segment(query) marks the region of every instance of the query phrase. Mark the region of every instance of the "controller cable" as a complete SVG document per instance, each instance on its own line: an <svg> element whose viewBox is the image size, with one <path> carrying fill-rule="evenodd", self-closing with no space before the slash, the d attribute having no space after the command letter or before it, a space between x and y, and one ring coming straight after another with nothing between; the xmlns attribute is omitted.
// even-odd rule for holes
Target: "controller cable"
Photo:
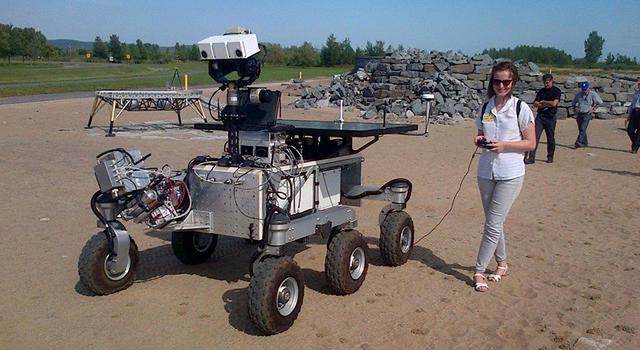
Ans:
<svg viewBox="0 0 640 350"><path fill-rule="evenodd" d="M447 212L443 216L437 224L427 233L422 236L413 244L416 245L422 240L428 236L436 230L436 229L444 220L450 213L453 210L455 201L461 189L463 183L470 170L471 165L475 157L479 147L477 145L473 152L466 171L462 178L451 202L451 205Z"/></svg>

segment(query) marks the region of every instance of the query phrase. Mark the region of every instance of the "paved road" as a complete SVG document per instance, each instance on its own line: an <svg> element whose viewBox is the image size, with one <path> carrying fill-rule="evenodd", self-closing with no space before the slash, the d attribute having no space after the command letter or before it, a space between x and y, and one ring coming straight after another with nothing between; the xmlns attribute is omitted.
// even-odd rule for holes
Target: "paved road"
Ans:
<svg viewBox="0 0 640 350"><path fill-rule="evenodd" d="M95 91L83 91L81 92L55 93L50 94L30 95L24 96L20 96L4 97L0 98L0 105L34 102L69 99L89 97L95 96Z"/></svg>
<svg viewBox="0 0 640 350"><path fill-rule="evenodd" d="M91 97L95 96L95 91L81 91L79 92L56 93L22 96L0 97L0 105L47 101L80 98ZM218 84L211 84L213 85L197 86L192 87L192 89L203 89L214 88L218 86ZM305 80L306 83L324 80L330 78L312 78L314 79ZM258 82L261 84L284 83L284 81L270 81L268 82ZM144 88L139 90L145 90Z"/></svg>

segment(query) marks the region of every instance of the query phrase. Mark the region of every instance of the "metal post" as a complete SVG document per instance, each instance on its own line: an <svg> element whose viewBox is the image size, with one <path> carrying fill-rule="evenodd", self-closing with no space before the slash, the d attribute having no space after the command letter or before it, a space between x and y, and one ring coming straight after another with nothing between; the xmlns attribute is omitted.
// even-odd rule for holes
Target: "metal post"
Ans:
<svg viewBox="0 0 640 350"><path fill-rule="evenodd" d="M425 100L426 100L427 106L426 104L425 121L425 134L424 132L425 137L428 137L429 133L429 128L430 110L431 100L432 100L436 97L432 94L424 94L420 96Z"/></svg>

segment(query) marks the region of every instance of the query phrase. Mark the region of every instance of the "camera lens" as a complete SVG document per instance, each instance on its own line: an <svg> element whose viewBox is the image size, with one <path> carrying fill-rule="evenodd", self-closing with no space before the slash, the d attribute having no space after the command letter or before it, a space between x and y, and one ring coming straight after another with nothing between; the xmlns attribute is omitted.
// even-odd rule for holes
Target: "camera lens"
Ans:
<svg viewBox="0 0 640 350"><path fill-rule="evenodd" d="M201 51L201 57L203 58L207 58L208 55L207 55L206 51L202 50L204 51Z"/></svg>

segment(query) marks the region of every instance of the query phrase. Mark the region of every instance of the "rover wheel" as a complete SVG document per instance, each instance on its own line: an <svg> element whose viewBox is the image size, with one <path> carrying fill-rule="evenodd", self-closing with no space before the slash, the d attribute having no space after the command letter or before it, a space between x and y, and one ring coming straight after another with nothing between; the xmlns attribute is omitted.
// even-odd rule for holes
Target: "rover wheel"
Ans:
<svg viewBox="0 0 640 350"><path fill-rule="evenodd" d="M290 328L299 314L304 298L304 278L301 270L291 257L285 256L274 258L268 258L258 264L250 281L248 292L248 306L250 318L260 331L267 335L277 334Z"/></svg>
<svg viewBox="0 0 640 350"><path fill-rule="evenodd" d="M94 293L100 295L105 295L114 293L127 288L134 282L139 258L138 248L134 240L130 236L129 257L129 262L124 271L113 271L114 257L109 250L109 243L104 232L99 232L90 238L83 248L78 261L78 271L81 283Z"/></svg>
<svg viewBox="0 0 640 350"><path fill-rule="evenodd" d="M330 286L339 294L349 294L353 293L359 289L365 279L368 267L368 248L366 242L361 234L355 230L348 230L336 234L329 245L325 261L325 272L326 278Z"/></svg>
<svg viewBox="0 0 640 350"><path fill-rule="evenodd" d="M174 231L172 234L172 250L178 259L185 264L192 265L199 264L207 261L211 256L216 248L218 237L218 235L201 233L193 231Z"/></svg>
<svg viewBox="0 0 640 350"><path fill-rule="evenodd" d="M380 227L380 233L379 246L382 257L385 263L390 266L398 266L404 264L408 259L414 246L414 227L412 219L406 212L401 211L399 212L392 212L387 215Z"/></svg>

